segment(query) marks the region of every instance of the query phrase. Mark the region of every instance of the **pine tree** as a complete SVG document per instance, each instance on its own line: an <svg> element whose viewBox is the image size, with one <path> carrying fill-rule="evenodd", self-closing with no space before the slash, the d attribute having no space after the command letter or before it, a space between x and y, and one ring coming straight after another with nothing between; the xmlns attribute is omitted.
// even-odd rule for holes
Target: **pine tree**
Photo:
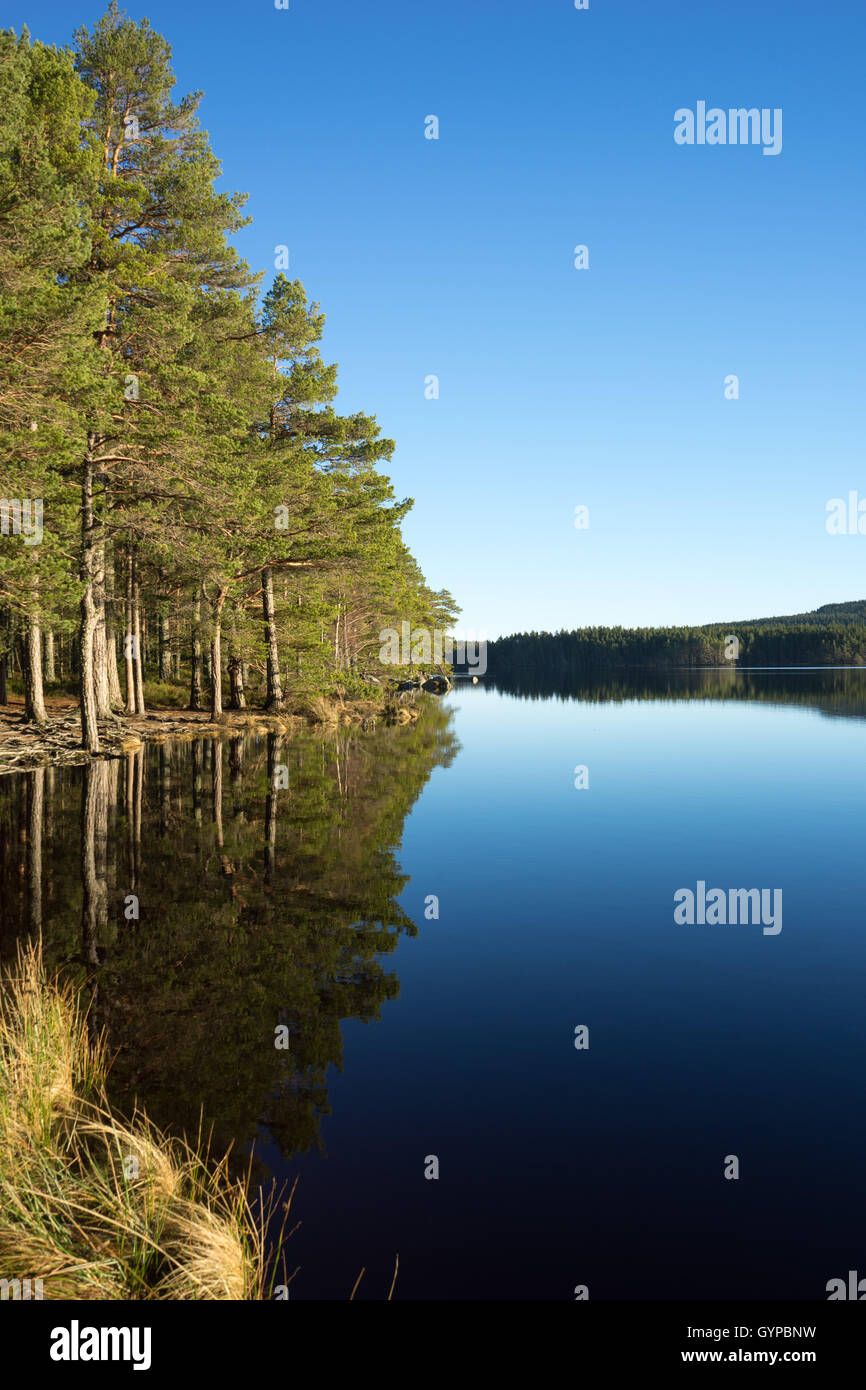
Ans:
<svg viewBox="0 0 866 1390"><path fill-rule="evenodd" d="M221 170L196 119L199 92L173 104L169 45L143 21L137 25L119 15L115 0L92 31L77 31L78 70L96 96L90 131L102 157L99 186L94 212L93 250L86 275L102 287L107 306L106 318L94 328L114 391L113 408L93 418L81 467L82 522L81 687L83 739L90 751L98 749L98 654L104 647L104 556L107 502L111 502L110 536L123 547L135 575L143 547L162 542L198 464L203 396L219 391L201 341L220 322L230 330L255 280L226 237L243 225L241 196L216 193L213 185ZM143 685L139 633L129 633L139 705ZM134 577L131 618L140 627Z"/></svg>
<svg viewBox="0 0 866 1390"><path fill-rule="evenodd" d="M215 718L222 714L223 640L227 646L230 708L244 706L248 674L264 673L266 707L280 709L287 685L318 691L346 688L365 664L385 615L432 623L452 601L431 593L399 534L410 500L397 501L381 466L394 451L372 416L336 411L336 368L319 355L325 317L298 282L279 275L258 308L257 280L228 240L244 224L243 197L215 192L219 166L197 121L198 92L174 103L169 45L146 22L132 23L113 2L94 28L77 31L75 56L0 33L0 429L7 522L23 498L43 499L46 537L38 547L0 536L0 700L5 694L5 659L17 635L28 715L41 720L42 635L50 634L44 665L53 674L55 633L69 658L67 638L76 630L83 745L99 752L99 723L124 707L129 715L144 713L146 643L161 680L170 676L180 643L190 652L190 708L203 705L203 645L209 643L210 703ZM120 638L126 682L125 701L116 656Z"/></svg>
<svg viewBox="0 0 866 1390"><path fill-rule="evenodd" d="M96 181L92 151L81 139L81 126L90 111L91 98L73 70L71 56L7 32L0 34L0 416L4 516L14 508L41 515L39 534L0 536L0 603L6 611L5 635L17 627L27 717L41 723L47 719L42 694L42 631L44 622L62 625L61 611L75 592L65 550L72 509L62 468L69 460L71 441L80 428L80 399L94 380L95 362L87 325L99 306L98 290L76 283L90 252L87 201Z"/></svg>

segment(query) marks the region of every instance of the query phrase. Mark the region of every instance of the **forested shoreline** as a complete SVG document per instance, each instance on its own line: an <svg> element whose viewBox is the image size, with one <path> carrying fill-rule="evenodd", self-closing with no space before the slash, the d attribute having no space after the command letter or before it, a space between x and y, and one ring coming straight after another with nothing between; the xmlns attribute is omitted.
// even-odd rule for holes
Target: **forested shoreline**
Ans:
<svg viewBox="0 0 866 1390"><path fill-rule="evenodd" d="M0 702L7 703L11 677L21 682L26 720L47 724L45 689L73 690L79 695L83 748L100 752L100 722L144 713L148 693L176 704L182 686L191 711L207 706L214 719L253 700L272 713L314 699L381 695L380 629L402 624L447 630L457 611L449 593L431 591L400 533L411 499L397 499L382 468L394 451L372 414L336 412L336 368L319 355L324 316L298 280L288 279L286 247L275 247L276 276L266 291L229 240L246 222L243 195L215 191L221 169L196 116L201 92L173 101L170 45L147 24L126 19L114 2L92 30L77 29L72 48L59 50L7 29L0 32Z"/></svg>
<svg viewBox="0 0 866 1390"><path fill-rule="evenodd" d="M492 641L487 646L488 673L499 682L512 676L560 679L567 676L588 675L595 671L640 667L658 670L696 669L720 666L755 666L866 665L866 600L845 603L825 605L811 613L696 627L645 628L589 627L572 631L519 633Z"/></svg>

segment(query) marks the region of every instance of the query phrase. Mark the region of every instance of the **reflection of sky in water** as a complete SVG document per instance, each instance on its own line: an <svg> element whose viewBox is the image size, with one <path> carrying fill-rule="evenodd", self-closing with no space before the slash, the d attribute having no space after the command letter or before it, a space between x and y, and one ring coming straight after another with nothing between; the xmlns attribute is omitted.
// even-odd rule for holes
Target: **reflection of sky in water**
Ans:
<svg viewBox="0 0 866 1390"><path fill-rule="evenodd" d="M353 1260L385 1280L389 1252L400 1250L402 1297L569 1298L575 1283L589 1283L591 1297L824 1297L826 1280L862 1260L863 1060L864 1055L862 870L864 730L860 719L829 718L798 705L694 701L598 704L529 701L463 688L452 697L463 751L450 770L437 770L407 823L400 862L412 879L401 900L420 926L419 939L402 943L394 963L402 991L374 1028L345 1024L345 1071L329 1085L333 1114L322 1126L329 1159L301 1161L297 1296L340 1295ZM711 887L782 887L785 923L779 936L763 936L760 926L680 927L673 923L673 892L701 878ZM423 1180L423 1159L433 1152L441 1159L439 1183ZM571 1040L579 1022L590 1027L590 1051L576 1053ZM740 1156L741 1181L723 1180L724 1157ZM423 921L424 897L439 894L440 919ZM589 767L589 791L573 789L575 765Z"/></svg>

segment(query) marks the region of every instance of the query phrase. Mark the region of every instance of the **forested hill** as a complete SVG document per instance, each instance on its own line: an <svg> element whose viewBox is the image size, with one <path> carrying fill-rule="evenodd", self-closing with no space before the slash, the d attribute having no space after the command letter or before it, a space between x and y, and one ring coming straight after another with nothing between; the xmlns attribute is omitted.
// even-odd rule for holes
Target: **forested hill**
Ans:
<svg viewBox="0 0 866 1390"><path fill-rule="evenodd" d="M810 627L815 625L850 624L861 626L866 625L866 600L855 600L841 603L823 605L812 612L768 618L752 619L733 624L730 630L736 630L743 626L748 628L782 626L789 628Z"/></svg>
<svg viewBox="0 0 866 1390"><path fill-rule="evenodd" d="M629 666L663 669L736 665L745 666L866 665L866 599L825 605L809 613L690 627L647 628L591 627L570 631L518 633L487 644L487 667L490 677L502 679L510 672L558 675Z"/></svg>

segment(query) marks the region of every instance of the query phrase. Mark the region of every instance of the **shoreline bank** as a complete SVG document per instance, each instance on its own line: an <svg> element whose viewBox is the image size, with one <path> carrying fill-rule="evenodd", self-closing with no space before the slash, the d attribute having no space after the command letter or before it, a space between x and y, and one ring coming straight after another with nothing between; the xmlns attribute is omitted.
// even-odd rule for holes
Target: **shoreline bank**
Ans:
<svg viewBox="0 0 866 1390"><path fill-rule="evenodd" d="M317 729L332 730L351 727L363 732L373 731L377 723L394 724L414 723L421 713L418 705L358 699L348 700L314 697L306 708L272 714L254 709L227 711L215 722L208 711L193 711L167 706L156 706L142 715L118 715L98 723L102 751L92 756L81 744L81 720L77 702L66 696L46 697L49 722L42 726L23 720L23 697L12 696L7 706L0 706L0 775L39 768L79 765L102 759L118 759L138 751L147 744L208 738L233 738L256 731L292 737Z"/></svg>

